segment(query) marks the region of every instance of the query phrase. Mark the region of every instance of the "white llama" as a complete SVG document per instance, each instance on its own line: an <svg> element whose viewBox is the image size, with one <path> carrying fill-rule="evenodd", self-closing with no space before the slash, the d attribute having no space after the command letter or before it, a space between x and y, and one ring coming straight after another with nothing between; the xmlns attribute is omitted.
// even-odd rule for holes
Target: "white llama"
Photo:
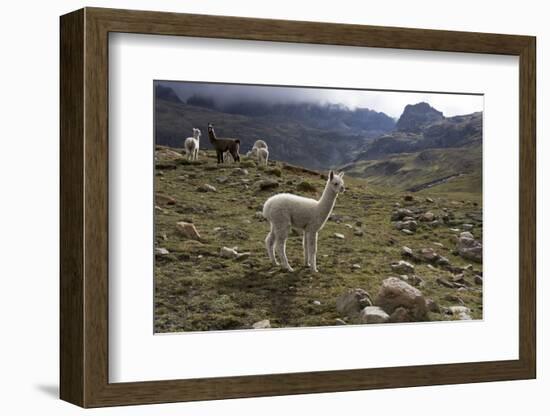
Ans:
<svg viewBox="0 0 550 416"><path fill-rule="evenodd" d="M263 164L266 166L268 165L269 153L268 149L267 148L263 148L253 147L246 155L255 159L256 159L257 163L259 164Z"/></svg>
<svg viewBox="0 0 550 416"><path fill-rule="evenodd" d="M257 140L256 140L253 146L253 148L263 148L268 149L268 145L267 144L264 140L259 139Z"/></svg>
<svg viewBox="0 0 550 416"><path fill-rule="evenodd" d="M303 231L303 244L305 265L310 267L313 272L317 272L316 260L318 233L324 226L333 209L339 192L343 192L345 188L343 179L344 173L336 174L330 170L326 186L319 201L313 199L285 193L272 196L265 203L263 209L263 215L270 223L271 228L265 240L268 255L273 264L278 265L275 255L275 251L281 262L283 268L289 271L293 271L286 255L286 242L290 228L292 227Z"/></svg>
<svg viewBox="0 0 550 416"><path fill-rule="evenodd" d="M198 160L199 149L200 145L200 140L201 132L198 128L193 128L193 137L187 137L184 143L184 148L187 155L188 160Z"/></svg>

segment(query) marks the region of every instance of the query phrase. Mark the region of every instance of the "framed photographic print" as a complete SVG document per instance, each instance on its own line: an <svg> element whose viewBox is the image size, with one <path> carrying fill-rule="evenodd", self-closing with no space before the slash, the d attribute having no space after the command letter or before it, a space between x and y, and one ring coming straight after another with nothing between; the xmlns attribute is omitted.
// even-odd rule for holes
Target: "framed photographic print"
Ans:
<svg viewBox="0 0 550 416"><path fill-rule="evenodd" d="M535 291L535 37L90 8L86 8L61 17L61 399L87 407L341 391L534 378L536 374Z"/></svg>

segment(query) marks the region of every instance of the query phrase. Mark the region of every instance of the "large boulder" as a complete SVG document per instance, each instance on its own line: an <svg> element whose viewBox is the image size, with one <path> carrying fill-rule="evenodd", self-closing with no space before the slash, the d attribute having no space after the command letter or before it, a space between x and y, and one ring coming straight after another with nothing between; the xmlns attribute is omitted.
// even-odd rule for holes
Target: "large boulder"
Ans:
<svg viewBox="0 0 550 416"><path fill-rule="evenodd" d="M341 295L336 301L336 308L338 312L344 316L352 317L356 317L364 308L368 306L372 306L372 301L371 297L368 292L359 288L351 289Z"/></svg>
<svg viewBox="0 0 550 416"><path fill-rule="evenodd" d="M375 305L380 307L387 313L391 315L397 308L401 307L407 310L408 316L411 321L421 321L427 319L427 311L426 301L421 291L398 278L391 277L384 280L374 303Z"/></svg>

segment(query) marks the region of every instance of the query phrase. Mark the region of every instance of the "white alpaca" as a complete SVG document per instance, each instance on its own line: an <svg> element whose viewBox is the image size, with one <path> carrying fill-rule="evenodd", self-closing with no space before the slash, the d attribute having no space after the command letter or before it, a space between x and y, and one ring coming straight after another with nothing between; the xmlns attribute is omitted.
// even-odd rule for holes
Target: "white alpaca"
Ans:
<svg viewBox="0 0 550 416"><path fill-rule="evenodd" d="M256 140L253 146L253 148L263 148L268 149L268 145L267 144L264 140L259 139L257 140Z"/></svg>
<svg viewBox="0 0 550 416"><path fill-rule="evenodd" d="M263 209L263 215L270 223L271 228L265 240L268 255L273 264L278 265L275 255L275 251L281 261L283 268L289 271L293 271L286 256L286 242L290 228L303 230L303 244L305 265L310 267L313 272L317 272L316 260L318 233L324 226L333 209L339 192L343 192L345 188L343 179L344 173L335 174L331 170L326 186L319 201L313 199L285 193L270 197L265 203Z"/></svg>
<svg viewBox="0 0 550 416"><path fill-rule="evenodd" d="M184 148L187 155L188 160L198 160L198 156L200 144L200 140L201 132L199 129L193 128L193 137L187 137L184 143Z"/></svg>
<svg viewBox="0 0 550 416"><path fill-rule="evenodd" d="M255 159L256 159L257 163L259 164L263 164L267 167L269 156L269 152L267 148L261 148L253 147L246 155Z"/></svg>

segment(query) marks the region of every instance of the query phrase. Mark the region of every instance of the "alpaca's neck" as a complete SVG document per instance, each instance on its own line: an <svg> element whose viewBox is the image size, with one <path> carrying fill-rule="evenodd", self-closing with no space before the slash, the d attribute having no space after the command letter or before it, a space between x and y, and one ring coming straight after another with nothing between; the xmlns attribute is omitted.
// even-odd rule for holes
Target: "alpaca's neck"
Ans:
<svg viewBox="0 0 550 416"><path fill-rule="evenodd" d="M209 136L209 140L213 145L217 140L217 139L213 130L209 130L208 134Z"/></svg>
<svg viewBox="0 0 550 416"><path fill-rule="evenodd" d="M328 182L321 197L318 202L318 206L317 207L319 216L322 220L326 220L331 213L334 207L336 200L338 194L330 187Z"/></svg>

